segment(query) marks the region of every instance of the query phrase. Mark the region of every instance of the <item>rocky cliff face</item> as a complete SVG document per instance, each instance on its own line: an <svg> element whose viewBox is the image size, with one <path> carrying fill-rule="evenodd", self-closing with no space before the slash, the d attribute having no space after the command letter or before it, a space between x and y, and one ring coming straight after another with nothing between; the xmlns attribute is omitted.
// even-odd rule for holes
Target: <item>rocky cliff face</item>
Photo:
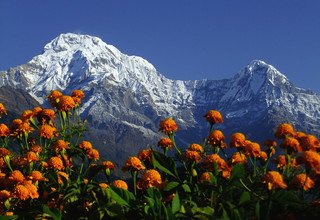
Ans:
<svg viewBox="0 0 320 220"><path fill-rule="evenodd" d="M86 97L83 103L82 116L88 119L90 129L87 138L92 138L104 154L121 161L129 155L136 154L138 149L148 145L155 146L160 135L157 131L159 122L165 117L171 116L176 120L180 127L178 138L181 143L199 142L207 134L208 126L203 119L205 112L211 109L218 109L224 116L225 123L219 126L227 135L239 131L247 133L254 141L273 137L273 133L277 124L283 122L290 122L303 131L318 134L320 129L320 97L312 92L297 88L282 74L273 67L262 61L255 60L250 63L231 79L217 80L177 81L168 79L159 73L152 64L140 57L125 55L113 46L106 44L99 38L86 35L68 34L62 34L45 46L42 54L35 57L29 62L23 65L0 72L0 86L8 86L25 91L41 103L45 101L45 97L51 90L56 89L69 93L75 89L81 89L85 91Z"/></svg>

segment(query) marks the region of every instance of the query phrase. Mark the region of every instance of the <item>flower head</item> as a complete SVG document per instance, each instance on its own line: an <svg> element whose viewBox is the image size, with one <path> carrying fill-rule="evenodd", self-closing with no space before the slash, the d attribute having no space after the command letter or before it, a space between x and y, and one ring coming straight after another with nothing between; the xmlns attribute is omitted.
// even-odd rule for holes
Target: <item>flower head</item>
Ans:
<svg viewBox="0 0 320 220"><path fill-rule="evenodd" d="M185 156L189 161L199 163L202 158L201 157L201 156L198 151L186 150L185 155Z"/></svg>
<svg viewBox="0 0 320 220"><path fill-rule="evenodd" d="M28 188L23 185L19 184L17 185L16 185L13 191L13 197L15 198L19 198L21 200L27 200L30 196L30 194Z"/></svg>
<svg viewBox="0 0 320 220"><path fill-rule="evenodd" d="M235 133L231 136L230 145L232 147L241 148L245 146L246 142L245 141L246 139L244 134L242 133Z"/></svg>
<svg viewBox="0 0 320 220"><path fill-rule="evenodd" d="M207 121L211 124L222 123L223 121L223 120L222 116L220 112L216 110L210 110L204 115L206 116L204 116Z"/></svg>
<svg viewBox="0 0 320 220"><path fill-rule="evenodd" d="M22 121L30 121L28 120L32 119L33 115L33 111L29 110L25 110L25 112L24 110L21 116Z"/></svg>
<svg viewBox="0 0 320 220"><path fill-rule="evenodd" d="M48 165L52 168L57 170L61 170L65 168L64 167L62 159L59 157L51 157L49 161L48 160Z"/></svg>
<svg viewBox="0 0 320 220"><path fill-rule="evenodd" d="M285 155L279 155L278 157L274 159L274 162L277 164L277 168L282 169L287 166L287 163Z"/></svg>
<svg viewBox="0 0 320 220"><path fill-rule="evenodd" d="M57 105L59 101L60 97L64 96L63 95L60 91L54 90L53 90L47 98L48 98L49 102L50 102L52 107L57 107Z"/></svg>
<svg viewBox="0 0 320 220"><path fill-rule="evenodd" d="M211 181L212 173L210 172L204 172L200 177L199 181L201 181L199 182L203 184L207 184L211 183Z"/></svg>
<svg viewBox="0 0 320 220"><path fill-rule="evenodd" d="M93 148L92 144L88 141L83 141L79 144L79 148L83 149L84 151L91 150Z"/></svg>
<svg viewBox="0 0 320 220"><path fill-rule="evenodd" d="M15 170L10 174L9 179L10 180L17 183L22 182L23 182L25 178L23 174L22 174L20 170Z"/></svg>
<svg viewBox="0 0 320 220"><path fill-rule="evenodd" d="M46 124L42 125L39 129L39 136L46 139L53 139L51 138L56 137L58 136L58 132L56 128L50 125Z"/></svg>
<svg viewBox="0 0 320 220"><path fill-rule="evenodd" d="M7 115L7 111L5 107L4 107L2 103L0 103L0 119L4 113L5 114Z"/></svg>
<svg viewBox="0 0 320 220"><path fill-rule="evenodd" d="M233 154L230 160L230 161L232 165L239 164L245 164L247 163L247 159L245 155L245 154L238 152L237 152Z"/></svg>
<svg viewBox="0 0 320 220"><path fill-rule="evenodd" d="M208 143L211 145L215 145L220 144L222 148L224 145L225 147L224 143L225 137L221 131L219 130L216 130L212 131L209 135L207 139L208 139Z"/></svg>
<svg viewBox="0 0 320 220"><path fill-rule="evenodd" d="M33 116L37 117L40 112L42 111L42 107L38 106L34 107L35 108L31 111L33 112Z"/></svg>
<svg viewBox="0 0 320 220"><path fill-rule="evenodd" d="M217 154L210 154L212 155L208 155L204 158L203 165L204 167L210 171L214 171L214 164L217 164L218 170L221 171L222 171L228 168L228 164L226 163L224 159L223 159Z"/></svg>
<svg viewBox="0 0 320 220"><path fill-rule="evenodd" d="M284 181L282 176L279 172L275 171L268 171L262 178L262 183L268 184L267 185L268 189L271 190L276 189L278 188L283 189L287 188L287 184Z"/></svg>
<svg viewBox="0 0 320 220"><path fill-rule="evenodd" d="M283 123L285 124L280 124L277 129L275 133L275 137L280 139L284 138L288 136L293 136L295 133L294 129L292 125L287 123Z"/></svg>
<svg viewBox="0 0 320 220"><path fill-rule="evenodd" d="M115 167L114 163L110 161L103 161L101 164L101 166L105 169L109 169L113 170Z"/></svg>
<svg viewBox="0 0 320 220"><path fill-rule="evenodd" d="M85 95L83 91L81 90L74 90L71 95L73 97L77 97L81 99L85 97Z"/></svg>
<svg viewBox="0 0 320 220"><path fill-rule="evenodd" d="M35 181L33 182L40 181L46 181L48 180L44 177L43 177L41 172L39 171L32 171L29 176L28 178L31 180Z"/></svg>
<svg viewBox="0 0 320 220"><path fill-rule="evenodd" d="M99 186L103 189L108 188L108 184L107 184L103 182L98 184L100 185Z"/></svg>
<svg viewBox="0 0 320 220"><path fill-rule="evenodd" d="M144 149L140 151L139 150L138 157L140 160L146 162L144 161L148 161L151 162L152 156L152 150L150 149Z"/></svg>
<svg viewBox="0 0 320 220"><path fill-rule="evenodd" d="M74 108L75 108L76 104L74 101L74 99L70 96L62 96L59 98L58 109L58 110L63 111L69 111Z"/></svg>
<svg viewBox="0 0 320 220"><path fill-rule="evenodd" d="M38 121L42 124L49 123L47 122L52 122L55 118L55 114L54 110L50 109L43 109L42 111L38 113Z"/></svg>
<svg viewBox="0 0 320 220"><path fill-rule="evenodd" d="M26 180L24 181L23 181L22 185L26 188L28 189L30 198L33 199L35 199L39 197L38 191L36 186L31 183L33 182Z"/></svg>
<svg viewBox="0 0 320 220"><path fill-rule="evenodd" d="M30 150L31 151L37 154L41 153L42 152L42 148L38 145L33 145Z"/></svg>
<svg viewBox="0 0 320 220"><path fill-rule="evenodd" d="M63 184L65 181L69 181L69 175L67 173L60 171L58 173L58 182L59 184Z"/></svg>
<svg viewBox="0 0 320 220"><path fill-rule="evenodd" d="M7 125L3 124L0 124L0 137L5 137L9 136L10 132L9 127L8 129Z"/></svg>
<svg viewBox="0 0 320 220"><path fill-rule="evenodd" d="M57 140L53 146L53 149L57 152L68 148L69 146L69 142L67 142L63 140L59 139L61 140Z"/></svg>
<svg viewBox="0 0 320 220"><path fill-rule="evenodd" d="M286 149L284 148L289 148L290 151L299 152L303 151L302 150L302 149L298 140L292 137L288 137L284 139L280 146L280 147Z"/></svg>
<svg viewBox="0 0 320 220"><path fill-rule="evenodd" d="M158 146L162 148L163 149L168 149L166 148L172 149L173 147L173 143L171 139L166 137L162 138L161 138L158 143Z"/></svg>
<svg viewBox="0 0 320 220"><path fill-rule="evenodd" d="M294 187L298 188L302 188L306 191L314 187L315 186L315 182L309 177L306 177L308 176L304 173L301 173L294 177L291 183Z"/></svg>
<svg viewBox="0 0 320 220"><path fill-rule="evenodd" d="M5 201L10 198L11 194L9 191L5 190L1 190L0 193L0 200L1 202Z"/></svg>
<svg viewBox="0 0 320 220"><path fill-rule="evenodd" d="M308 150L312 150L316 151L320 149L320 142L317 137L316 137L313 135L306 135L302 137L301 136L300 141L301 145L303 149L303 150L307 151Z"/></svg>
<svg viewBox="0 0 320 220"><path fill-rule="evenodd" d="M99 151L95 149L91 149L87 151L86 151L88 158L94 160L98 160L100 157Z"/></svg>
<svg viewBox="0 0 320 220"><path fill-rule="evenodd" d="M145 169L145 168L142 164L140 159L136 157L129 157L126 162L124 166L123 165L122 170L123 172L130 171L139 171Z"/></svg>
<svg viewBox="0 0 320 220"><path fill-rule="evenodd" d="M188 150L192 151L196 151L201 154L202 152L203 154L203 150L204 151L202 146L198 144L195 143L191 144L188 148Z"/></svg>
<svg viewBox="0 0 320 220"><path fill-rule="evenodd" d="M35 155L37 154L31 151L30 151L28 152L27 153L25 157L27 159L28 163L38 161L39 159L37 155Z"/></svg>
<svg viewBox="0 0 320 220"><path fill-rule="evenodd" d="M259 144L254 142L247 142L247 144L245 146L245 154L250 157L259 157L260 155L261 149Z"/></svg>
<svg viewBox="0 0 320 220"><path fill-rule="evenodd" d="M123 189L128 190L128 186L126 182L122 180L117 180L113 181L112 185L118 188L122 188Z"/></svg>
<svg viewBox="0 0 320 220"><path fill-rule="evenodd" d="M167 135L177 131L178 129L178 127L175 121L171 118L168 118L164 119L164 120L160 122L160 126L159 131L161 131L167 134Z"/></svg>
<svg viewBox="0 0 320 220"><path fill-rule="evenodd" d="M4 157L10 154L11 153L8 149L1 147L0 150L0 157Z"/></svg>
<svg viewBox="0 0 320 220"><path fill-rule="evenodd" d="M137 188L140 189L146 189L152 187L156 187L158 188L162 186L162 181L160 173L156 170L155 169L152 169L148 170L143 174L141 178L137 183Z"/></svg>
<svg viewBox="0 0 320 220"><path fill-rule="evenodd" d="M320 155L316 152L309 150L307 151L305 151L302 155L302 160L304 163L307 169L311 169L317 173L318 174L320 174Z"/></svg>

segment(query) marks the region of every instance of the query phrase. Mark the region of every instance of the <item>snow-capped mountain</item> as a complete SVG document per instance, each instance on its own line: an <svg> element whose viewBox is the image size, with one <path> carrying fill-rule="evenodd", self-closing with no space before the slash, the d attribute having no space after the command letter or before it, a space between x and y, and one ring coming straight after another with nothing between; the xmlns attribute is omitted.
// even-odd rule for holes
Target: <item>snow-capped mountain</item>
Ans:
<svg viewBox="0 0 320 220"><path fill-rule="evenodd" d="M91 129L89 137L95 139L102 149L106 146L106 154L122 159L129 154L135 154L138 148L145 147L147 143L155 144L159 136L158 127L159 121L165 117L171 116L175 119L181 128L180 139L187 142L194 141L200 141L206 134L208 127L203 120L203 115L210 109L219 109L224 116L225 122L219 128L224 130L227 135L237 131L246 132L251 137L257 139L272 138L272 134L277 123L290 121L299 129L317 134L320 129L320 97L312 92L297 88L282 74L272 66L255 59L231 79L217 80L205 80L187 81L171 80L157 72L154 66L139 56L129 56L122 53L115 47L104 43L101 39L87 35L69 34L62 34L45 46L42 54L35 57L29 62L23 65L0 72L0 86L6 85L25 90L41 103L53 88L68 93L75 89L82 89L87 94L83 104L82 116L88 119Z"/></svg>

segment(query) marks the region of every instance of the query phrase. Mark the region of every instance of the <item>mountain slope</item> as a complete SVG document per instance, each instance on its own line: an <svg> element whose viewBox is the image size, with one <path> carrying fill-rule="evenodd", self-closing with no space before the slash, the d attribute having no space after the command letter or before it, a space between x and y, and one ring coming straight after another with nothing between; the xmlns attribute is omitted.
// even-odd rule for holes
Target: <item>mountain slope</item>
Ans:
<svg viewBox="0 0 320 220"><path fill-rule="evenodd" d="M44 102L44 98L51 90L56 89L69 93L74 89L84 89L86 96L83 105L82 116L88 119L91 130L87 138L92 138L101 149L106 149L105 153L121 160L130 154L135 154L138 148L144 147L148 144L155 145L159 136L157 129L160 120L169 116L173 117L181 128L178 136L181 142L201 141L209 128L202 118L206 111L213 108L221 111L225 119L225 123L218 127L228 135L237 131L244 131L253 139L271 138L275 127L278 123L290 121L298 128L306 132L318 133L320 129L320 100L319 96L309 91L295 87L287 78L273 67L262 61L254 60L231 79L217 80L205 80L187 81L171 80L158 73L152 64L140 57L125 55L114 47L105 43L99 38L86 35L68 34L62 34L45 46L42 54L35 57L26 64L0 72L0 86L6 85L25 90L40 102Z"/></svg>

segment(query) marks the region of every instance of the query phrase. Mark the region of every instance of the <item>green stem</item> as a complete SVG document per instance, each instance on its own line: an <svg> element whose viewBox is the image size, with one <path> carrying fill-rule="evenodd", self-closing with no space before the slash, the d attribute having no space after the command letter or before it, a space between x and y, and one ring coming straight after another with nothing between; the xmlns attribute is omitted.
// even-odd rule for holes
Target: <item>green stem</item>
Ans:
<svg viewBox="0 0 320 220"><path fill-rule="evenodd" d="M134 171L132 175L133 175L133 182L134 194L136 197L137 194L136 189L136 185L137 171Z"/></svg>

